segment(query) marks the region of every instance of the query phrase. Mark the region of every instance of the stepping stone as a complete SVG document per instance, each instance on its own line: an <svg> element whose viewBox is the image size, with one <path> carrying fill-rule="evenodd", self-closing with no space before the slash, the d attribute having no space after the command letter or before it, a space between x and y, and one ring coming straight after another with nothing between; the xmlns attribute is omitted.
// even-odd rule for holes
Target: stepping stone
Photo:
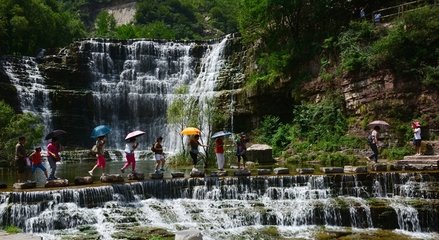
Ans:
<svg viewBox="0 0 439 240"><path fill-rule="evenodd" d="M385 164L375 164L371 166L372 171L383 172L383 171L387 171L387 165Z"/></svg>
<svg viewBox="0 0 439 240"><path fill-rule="evenodd" d="M76 178L75 176L74 183L76 185L81 185L92 184L93 182L93 177L89 176L81 177L82 176L77 176Z"/></svg>
<svg viewBox="0 0 439 240"><path fill-rule="evenodd" d="M251 174L251 172L247 169L240 169L234 172L234 176L250 176Z"/></svg>
<svg viewBox="0 0 439 240"><path fill-rule="evenodd" d="M183 172L172 172L171 174L172 178L184 178L184 176L185 176Z"/></svg>
<svg viewBox="0 0 439 240"><path fill-rule="evenodd" d="M275 168L273 171L275 175L289 174L289 169L287 168Z"/></svg>
<svg viewBox="0 0 439 240"><path fill-rule="evenodd" d="M190 176L191 177L203 177L205 176L204 172L198 170L196 171L191 171Z"/></svg>
<svg viewBox="0 0 439 240"><path fill-rule="evenodd" d="M105 175L100 177L100 181L103 183L117 183L124 182L124 178L119 174L107 174L109 175Z"/></svg>
<svg viewBox="0 0 439 240"><path fill-rule="evenodd" d="M367 167L365 166L351 166L347 165L349 166L344 166L344 173L367 173Z"/></svg>
<svg viewBox="0 0 439 240"><path fill-rule="evenodd" d="M130 173L127 175L127 179L130 180L144 180L145 177L143 173L135 172L137 173Z"/></svg>
<svg viewBox="0 0 439 240"><path fill-rule="evenodd" d="M151 179L163 179L163 173L151 173L150 176Z"/></svg>
<svg viewBox="0 0 439 240"><path fill-rule="evenodd" d="M228 176L227 172L225 171L216 171L212 172L210 176L213 177L221 177Z"/></svg>
<svg viewBox="0 0 439 240"><path fill-rule="evenodd" d="M313 174L315 170L314 168L297 168L296 171L300 174Z"/></svg>
<svg viewBox="0 0 439 240"><path fill-rule="evenodd" d="M55 187L65 187L69 185L69 183L67 179L57 179L53 180L48 180L46 184L45 185L46 188Z"/></svg>
<svg viewBox="0 0 439 240"><path fill-rule="evenodd" d="M5 183L0 183L0 189L4 189L7 188L7 184Z"/></svg>
<svg viewBox="0 0 439 240"><path fill-rule="evenodd" d="M321 167L320 169L322 173L328 174L339 173L344 173L344 168L340 167Z"/></svg>
<svg viewBox="0 0 439 240"><path fill-rule="evenodd" d="M270 175L272 173L271 169L259 169L257 170L258 174L259 175Z"/></svg>
<svg viewBox="0 0 439 240"><path fill-rule="evenodd" d="M404 168L404 166L402 165L393 164L389 166L389 170L392 171L402 171Z"/></svg>
<svg viewBox="0 0 439 240"><path fill-rule="evenodd" d="M35 188L36 186L36 182L34 181L26 181L28 182L20 183L15 183L13 184L13 188L18 189L26 189Z"/></svg>

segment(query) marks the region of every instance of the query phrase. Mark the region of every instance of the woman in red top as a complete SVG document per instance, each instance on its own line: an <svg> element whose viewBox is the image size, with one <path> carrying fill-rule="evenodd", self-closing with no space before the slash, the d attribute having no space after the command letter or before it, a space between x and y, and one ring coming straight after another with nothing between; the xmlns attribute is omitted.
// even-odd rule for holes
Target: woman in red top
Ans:
<svg viewBox="0 0 439 240"><path fill-rule="evenodd" d="M46 177L47 180L48 176L46 168L42 165L42 158L41 151L41 147L36 147L34 151L29 155L30 160L31 158L32 164L32 173L33 175L36 169L36 168L40 168L44 173Z"/></svg>
<svg viewBox="0 0 439 240"><path fill-rule="evenodd" d="M50 174L49 175L48 180L50 180L59 179L55 176L56 168L56 162L60 161L59 151L60 152L61 151L61 147L56 137L53 137L47 147L47 154L48 160L51 170Z"/></svg>
<svg viewBox="0 0 439 240"><path fill-rule="evenodd" d="M224 149L223 145L224 145L223 141L223 137L217 137L215 141L215 152L217 160L218 170L223 171L224 169L225 160L224 153Z"/></svg>

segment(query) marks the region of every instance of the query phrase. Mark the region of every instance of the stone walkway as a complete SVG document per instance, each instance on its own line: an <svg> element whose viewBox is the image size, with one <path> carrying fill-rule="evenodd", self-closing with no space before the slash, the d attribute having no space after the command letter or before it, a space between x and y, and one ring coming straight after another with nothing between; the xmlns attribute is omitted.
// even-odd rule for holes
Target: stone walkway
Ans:
<svg viewBox="0 0 439 240"><path fill-rule="evenodd" d="M36 236L29 234L21 233L13 234L9 234L3 231L0 231L0 239L5 240L42 240L42 237Z"/></svg>

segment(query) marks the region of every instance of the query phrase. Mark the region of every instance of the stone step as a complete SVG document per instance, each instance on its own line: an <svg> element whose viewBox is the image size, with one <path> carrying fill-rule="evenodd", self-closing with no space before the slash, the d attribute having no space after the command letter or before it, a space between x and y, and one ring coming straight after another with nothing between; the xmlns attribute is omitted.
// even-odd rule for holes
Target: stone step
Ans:
<svg viewBox="0 0 439 240"><path fill-rule="evenodd" d="M57 187L65 187L69 186L69 181L66 179L57 179L53 180L48 180L46 184L45 185L46 188Z"/></svg>
<svg viewBox="0 0 439 240"><path fill-rule="evenodd" d="M439 166L439 156L437 155L428 155L424 156L423 155L419 156L405 156L403 160L396 161L397 165L416 165L418 164L435 166Z"/></svg>
<svg viewBox="0 0 439 240"><path fill-rule="evenodd" d="M439 161L439 155L411 155L409 156L404 156L404 159L399 161L408 160L410 160L415 161L413 160L419 161L424 160L431 161L435 161L433 160Z"/></svg>

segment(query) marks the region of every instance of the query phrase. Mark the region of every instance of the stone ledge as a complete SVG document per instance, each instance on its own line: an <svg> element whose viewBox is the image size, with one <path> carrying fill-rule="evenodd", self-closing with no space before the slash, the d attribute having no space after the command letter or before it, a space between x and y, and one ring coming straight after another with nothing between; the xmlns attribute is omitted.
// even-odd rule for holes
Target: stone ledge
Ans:
<svg viewBox="0 0 439 240"><path fill-rule="evenodd" d="M119 183L124 182L124 178L119 174L108 174L110 175L105 175L100 177L101 182L106 183Z"/></svg>
<svg viewBox="0 0 439 240"><path fill-rule="evenodd" d="M163 173L151 173L150 176L151 179L163 179Z"/></svg>
<svg viewBox="0 0 439 240"><path fill-rule="evenodd" d="M144 173L137 172L135 173L130 173L127 175L127 179L130 180L144 180L145 176L144 177Z"/></svg>
<svg viewBox="0 0 439 240"><path fill-rule="evenodd" d="M172 172L171 174L172 178L183 178L185 176L183 172Z"/></svg>
<svg viewBox="0 0 439 240"><path fill-rule="evenodd" d="M399 160L396 162L398 165L402 165L419 164L435 166L439 166L439 156L435 155L427 156L422 155L420 156L405 156L403 160Z"/></svg>
<svg viewBox="0 0 439 240"><path fill-rule="evenodd" d="M81 185L92 184L93 182L93 177L89 176L83 176L85 177L78 176L76 178L75 176L74 183L76 185Z"/></svg>
<svg viewBox="0 0 439 240"><path fill-rule="evenodd" d="M344 166L344 173L367 173L367 167L365 166Z"/></svg>
<svg viewBox="0 0 439 240"><path fill-rule="evenodd" d="M371 166L372 171L381 172L386 172L387 170L387 165L385 164L375 164Z"/></svg>
<svg viewBox="0 0 439 240"><path fill-rule="evenodd" d="M289 174L289 169L287 168L275 168L273 171L275 175Z"/></svg>
<svg viewBox="0 0 439 240"><path fill-rule="evenodd" d="M47 181L47 183L45 185L46 188L57 187L65 187L69 186L69 181L66 179L54 179L56 180L51 180Z"/></svg>
<svg viewBox="0 0 439 240"><path fill-rule="evenodd" d="M313 168L296 168L297 173L302 174L313 174L315 171L315 169Z"/></svg>
<svg viewBox="0 0 439 240"><path fill-rule="evenodd" d="M195 171L191 171L190 176L191 177L203 177L205 176L204 172L197 170Z"/></svg>
<svg viewBox="0 0 439 240"><path fill-rule="evenodd" d="M15 183L13 184L13 188L18 189L25 189L36 188L36 182L34 181L27 181L29 182L19 183Z"/></svg>
<svg viewBox="0 0 439 240"><path fill-rule="evenodd" d="M41 240L44 238L30 234L22 233L13 234L9 234L3 231L0 231L0 239L5 240Z"/></svg>
<svg viewBox="0 0 439 240"><path fill-rule="evenodd" d="M273 172L269 169L259 169L257 170L258 174L259 175L269 175Z"/></svg>
<svg viewBox="0 0 439 240"><path fill-rule="evenodd" d="M245 169L240 169L234 172L234 176L250 176L251 174L251 172L249 170Z"/></svg>
<svg viewBox="0 0 439 240"><path fill-rule="evenodd" d="M321 167L320 169L322 173L328 174L337 173L344 173L344 168L340 167Z"/></svg>

